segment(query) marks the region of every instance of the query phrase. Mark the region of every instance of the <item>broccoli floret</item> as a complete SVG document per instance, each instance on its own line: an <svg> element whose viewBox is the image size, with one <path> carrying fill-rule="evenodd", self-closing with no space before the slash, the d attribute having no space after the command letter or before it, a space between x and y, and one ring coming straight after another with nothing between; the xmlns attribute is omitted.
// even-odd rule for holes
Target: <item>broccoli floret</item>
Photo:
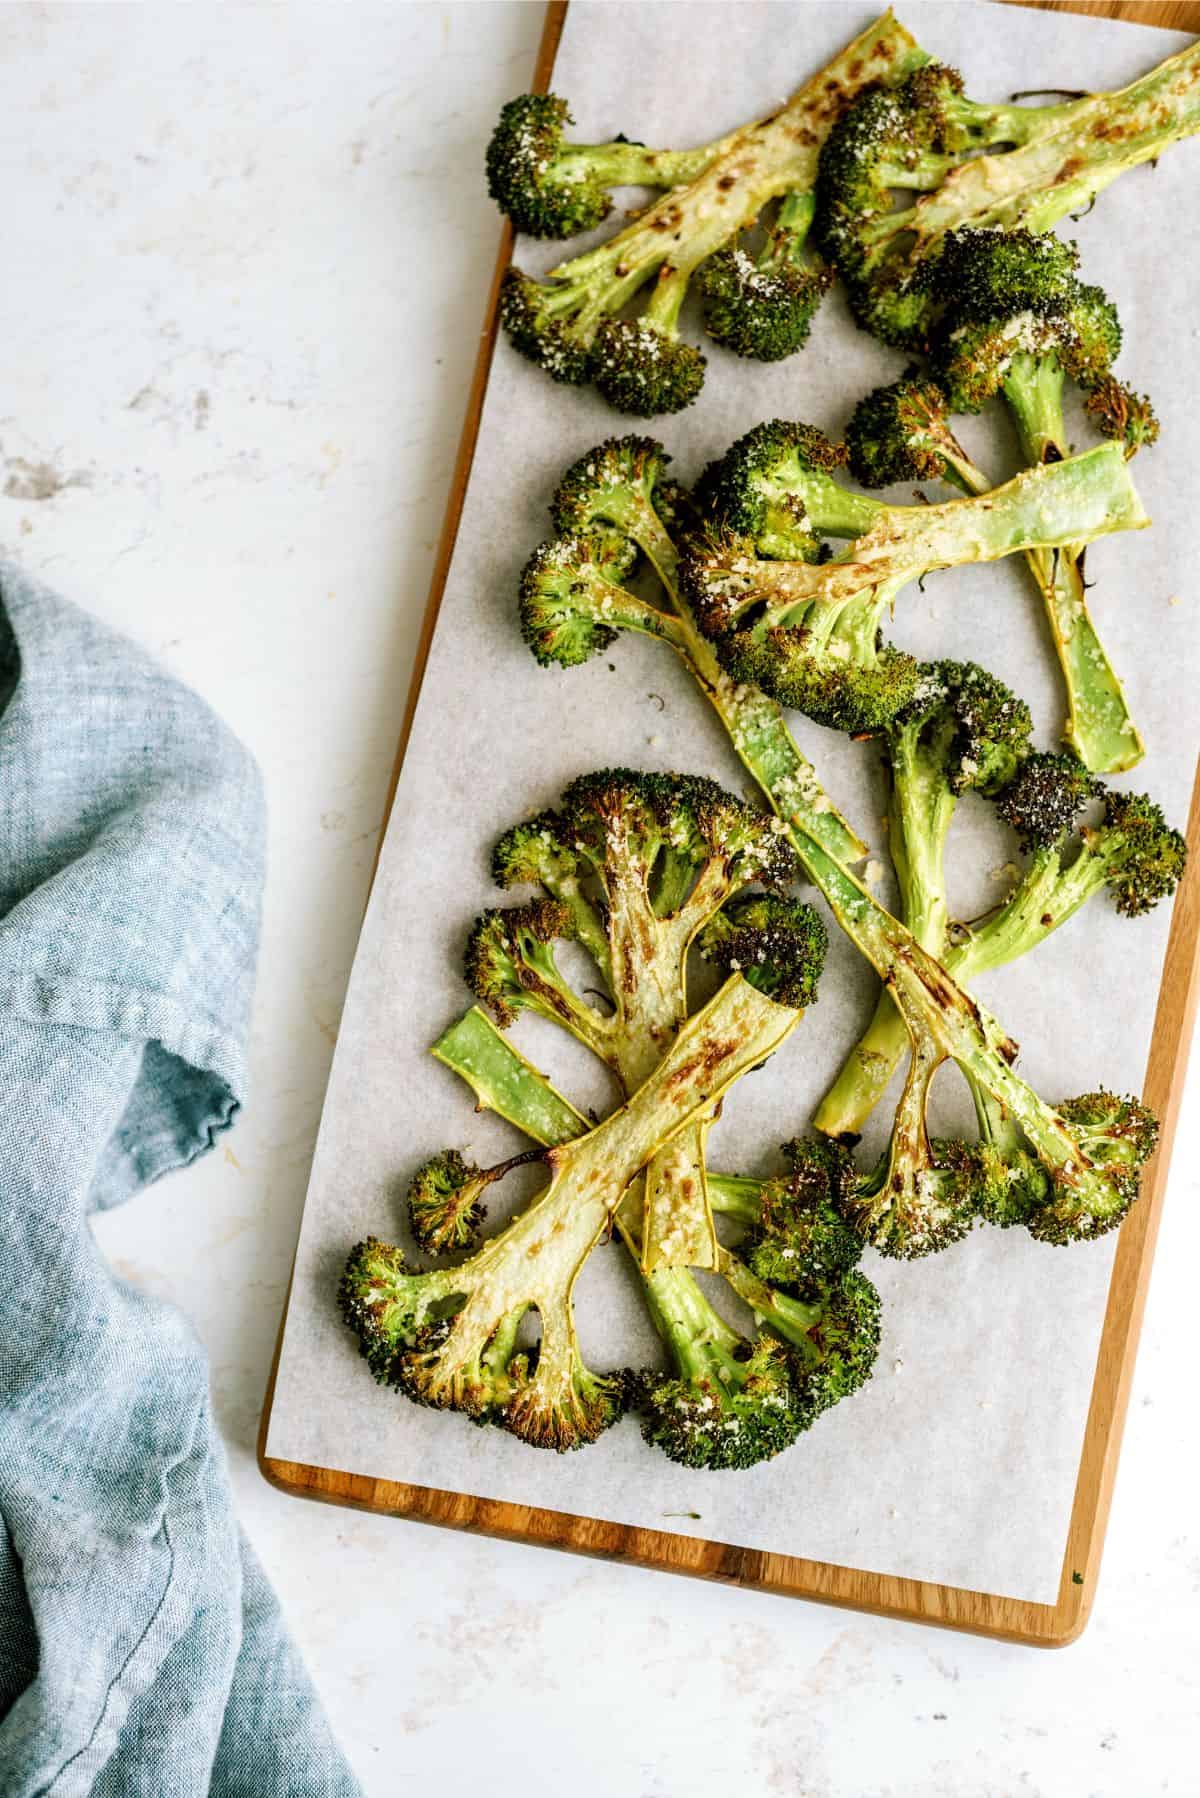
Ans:
<svg viewBox="0 0 1200 1798"><path fill-rule="evenodd" d="M924 1139L914 1142L894 1137L892 1146L874 1174L857 1185L846 1208L847 1217L865 1241L890 1258L913 1259L942 1251L966 1237L978 1217L986 1213L1005 1186L1004 1164L985 1146L956 1139Z"/></svg>
<svg viewBox="0 0 1200 1798"><path fill-rule="evenodd" d="M970 228L1008 234L1021 226L1042 234L1070 212L1079 211L1123 171L1160 155L1164 149L1200 128L1194 81L1200 51L1193 45L1118 93L1096 94L1053 106L980 105L964 97L960 75L936 64L923 67L894 89L873 91L858 98L830 132L820 156L815 235L819 249L844 277L857 321L883 340L905 348L923 348L938 308L925 274L949 232ZM914 202L896 209L894 195L915 195Z"/></svg>
<svg viewBox="0 0 1200 1798"><path fill-rule="evenodd" d="M653 610L624 591L614 573L610 537L591 532L555 538L537 548L523 572L520 593L521 629L527 643L541 665L576 666L609 647L621 629L654 629Z"/></svg>
<svg viewBox="0 0 1200 1798"><path fill-rule="evenodd" d="M750 1232L738 1249L738 1254L759 1279L801 1297L811 1297L855 1266L862 1254L862 1241L844 1220L844 1207L854 1184L855 1172L850 1152L842 1145L823 1138L803 1138L784 1145L783 1154L790 1167L789 1174L761 1183L749 1208Z"/></svg>
<svg viewBox="0 0 1200 1798"><path fill-rule="evenodd" d="M418 1248L432 1256L467 1249L475 1245L485 1214L482 1197L491 1177L473 1164L469 1164L457 1150L448 1150L431 1157L417 1171L409 1187L408 1202L410 1225Z"/></svg>
<svg viewBox="0 0 1200 1798"><path fill-rule="evenodd" d="M1018 315L1028 310L1037 313L1056 308L1075 287L1080 254L1075 244L1047 234L1036 234L1024 228L1001 231L966 226L947 233L922 271L922 284L939 304L949 307L957 321L984 322ZM1118 325L1115 342L1111 343L1109 359L1116 355L1120 341Z"/></svg>
<svg viewBox="0 0 1200 1798"><path fill-rule="evenodd" d="M768 894L740 894L715 913L698 938L702 954L726 973L741 973L751 985L781 1003L804 1009L814 1004L827 946L827 934L818 914L809 906L781 895Z"/></svg>
<svg viewBox="0 0 1200 1798"><path fill-rule="evenodd" d="M814 1420L816 1414L794 1357L778 1338L766 1335L753 1344L726 1324L693 1281L666 1268L650 1281L656 1325L667 1346L674 1366L669 1374L648 1373L639 1380L634 1403L642 1413L645 1439L680 1464L697 1469L744 1469L773 1457L792 1445Z"/></svg>
<svg viewBox="0 0 1200 1798"><path fill-rule="evenodd" d="M527 96L507 106L488 152L489 190L520 227L538 235L562 236L599 223L610 209L609 188L630 182L667 189L630 224L602 245L557 266L542 282L510 269L501 293L500 319L517 350L561 382L592 382L615 409L642 417L676 411L692 403L703 384L705 358L679 334L680 311L696 273L703 270L705 315L712 334L739 353L773 360L800 348L829 277L802 262L819 146L838 106L875 81L896 79L921 56L910 37L890 16L858 39L775 114L693 152L652 151L622 141L598 146L569 146L562 138L567 106L552 96ZM781 201L770 244L758 268L733 246L767 209ZM636 317L629 309L648 294Z"/></svg>
<svg viewBox="0 0 1200 1798"><path fill-rule="evenodd" d="M845 551L816 567L805 561L768 559L755 539L720 526L689 546L680 566L681 584L691 608L728 672L832 727L853 732L880 730L915 699L921 676L915 660L880 642L883 622L903 587L934 569L996 558L1027 549L1081 544L1115 528L1141 525L1146 520L1119 452L1107 446L1069 461L1029 471L981 498L965 498L937 506L897 507L849 493L862 531ZM783 508L777 493L791 488L810 529L833 513L839 484L822 471L810 472L776 426L765 435L776 487L772 512L758 512L771 535ZM731 508L752 524L767 481L758 467L752 480L740 468L749 458L741 445L731 481ZM719 514L725 477L717 470L706 478L712 509Z"/></svg>
<svg viewBox="0 0 1200 1798"><path fill-rule="evenodd" d="M1116 382L1110 371L1121 346L1121 329L1116 310L1101 289L1077 280L1075 246L1023 230L1002 233L970 229L949 233L928 271L928 289L945 309L932 346L933 372L952 412L973 413L1002 391L1012 411L1027 462L1061 459L1068 451L1062 405L1065 380L1070 379L1086 394L1101 394L1091 411L1102 430L1132 450L1158 432L1150 407Z"/></svg>
<svg viewBox="0 0 1200 1798"><path fill-rule="evenodd" d="M1076 1138L1089 1166L1102 1171L1103 1180L1076 1181L1069 1166L1052 1179L1048 1197L1032 1210L1026 1227L1039 1240L1058 1245L1097 1238L1120 1224L1138 1195L1141 1168L1153 1153L1160 1133L1156 1118L1137 1100L1100 1091L1069 1100L1059 1107L1060 1116Z"/></svg>
<svg viewBox="0 0 1200 1798"><path fill-rule="evenodd" d="M495 852L495 869L502 884L536 884L544 890L532 903L483 915L473 933L465 966L469 985L504 1026L524 1007L569 1030L610 1068L628 1094L653 1070L688 1013L688 956L693 943L702 937L716 960L780 1003L797 1009L814 1002L825 946L824 929L811 909L777 895L795 875L796 861L774 819L743 804L707 779L614 770L581 777L565 791L560 806L505 834ZM704 1183L702 1137L679 1141L648 1169L644 1256L647 1271L660 1264L715 1266L717 1244ZM582 944L596 964L600 1007L587 1003L566 981L554 958L554 937ZM755 883L773 891L748 894Z"/></svg>
<svg viewBox="0 0 1200 1798"><path fill-rule="evenodd" d="M912 705L894 720L883 742L892 782L899 801L898 825L907 837L923 826L938 843L938 857L955 800L972 789L992 798L1007 789L1029 757L1032 716L1027 705L1003 683L977 664L943 660L923 666L921 687Z"/></svg>
<svg viewBox="0 0 1200 1798"><path fill-rule="evenodd" d="M924 947L939 956L944 946L946 924L943 863L946 842L959 797L972 789L990 797L1003 793L1029 755L1033 719L1027 706L999 680L977 665L946 660L925 666L916 698L881 737L890 783L888 824L889 842L901 892L903 915Z"/></svg>
<svg viewBox="0 0 1200 1798"><path fill-rule="evenodd" d="M997 813L1017 832L1022 848L1028 851L1054 848L1065 834L1070 832L1087 803L1099 790L1100 783L1072 757L1038 751L1028 757L1011 789L997 798Z"/></svg>
<svg viewBox="0 0 1200 1798"><path fill-rule="evenodd" d="M823 536L856 537L868 530L880 514L878 504L850 491L833 477L846 463L847 451L815 428L801 422L776 420L756 426L705 471L700 490L706 512L720 527L753 540L758 554L773 559L817 562Z"/></svg>
<svg viewBox="0 0 1200 1798"><path fill-rule="evenodd" d="M879 1301L874 1288L861 1274L847 1272L832 1279L814 1302L806 1303L767 1286L729 1254L722 1269L729 1286L756 1311L761 1333L749 1339L730 1327L689 1277L667 1269L649 1281L652 1312L673 1364L670 1373L642 1375L634 1402L643 1413L645 1438L677 1462L696 1469L743 1469L773 1457L788 1447L828 1408L861 1387L873 1368L879 1341Z"/></svg>
<svg viewBox="0 0 1200 1798"><path fill-rule="evenodd" d="M566 238L597 226L609 215L612 205L609 189L624 186L668 187L689 180L720 152L720 143L684 153L656 151L621 137L600 145L574 145L565 141L563 128L574 122L564 100L548 93L522 95L504 105L485 156L489 194L519 231L538 238Z"/></svg>
<svg viewBox="0 0 1200 1798"><path fill-rule="evenodd" d="M605 440L582 456L563 474L550 504L555 529L562 534L608 532L619 542L626 544L636 558L638 544L629 529L648 508L660 518L665 511L669 516L674 499L665 473L670 459L660 443L650 438L633 435Z"/></svg>
<svg viewBox="0 0 1200 1798"><path fill-rule="evenodd" d="M590 366L591 379L602 397L617 411L643 418L677 412L692 404L703 384L706 359L698 349L677 339L676 322L682 299L667 298L675 284L669 279L658 287L643 317L636 319L605 319L597 328Z"/></svg>
<svg viewBox="0 0 1200 1798"><path fill-rule="evenodd" d="M1123 443L1129 455L1157 441L1160 427L1151 400L1110 376L1098 380L1087 390L1084 405L1085 411L1106 437Z"/></svg>
<svg viewBox="0 0 1200 1798"><path fill-rule="evenodd" d="M1119 914L1139 917L1174 892L1186 867L1186 838L1168 825L1160 807L1146 795L1117 791L1090 777L1085 780L1069 758L1036 753L1029 758L1012 784L996 801L997 812L1015 829L1030 860L1019 881L1000 908L975 929L974 964L986 968L1014 958L1072 916L1093 895L1106 887ZM1102 815L1095 824L1080 824L1081 813L1091 800L1099 801Z"/></svg>
<svg viewBox="0 0 1200 1798"><path fill-rule="evenodd" d="M985 1222L1002 1227L1024 1226L1039 1241L1059 1246L1095 1239L1119 1225L1138 1196L1141 1170L1158 1143L1158 1121L1138 1100L1099 1091L1063 1102L1057 1109L1059 1120L1079 1144L1088 1175L1079 1180L1070 1164L1053 1176L1031 1155L1018 1130L1006 1119L988 1122L990 1107L975 1094L981 1121L1000 1158L1005 1179L996 1185L980 1209Z"/></svg>
<svg viewBox="0 0 1200 1798"><path fill-rule="evenodd" d="M911 368L898 381L873 391L859 402L847 426L846 439L850 472L863 486L873 489L909 482L948 481L968 494L986 491L992 483L975 467L950 428L947 399L936 381Z"/></svg>
<svg viewBox="0 0 1200 1798"><path fill-rule="evenodd" d="M743 357L771 363L793 355L807 343L815 313L833 281L832 271L806 255L805 247L814 209L813 195L804 192L785 197L761 254L755 260L738 244L719 249L701 268L698 282L706 331L715 341Z"/></svg>
<svg viewBox="0 0 1200 1798"><path fill-rule="evenodd" d="M502 1025L509 1025L520 1010L529 1009L575 1030L590 1043L603 1043L606 1020L593 1012L574 992L557 965L552 944L557 940L571 940L575 934L572 913L567 906L545 898L522 906L488 910L478 918L469 936L464 969L467 982L480 1001L489 1007Z"/></svg>

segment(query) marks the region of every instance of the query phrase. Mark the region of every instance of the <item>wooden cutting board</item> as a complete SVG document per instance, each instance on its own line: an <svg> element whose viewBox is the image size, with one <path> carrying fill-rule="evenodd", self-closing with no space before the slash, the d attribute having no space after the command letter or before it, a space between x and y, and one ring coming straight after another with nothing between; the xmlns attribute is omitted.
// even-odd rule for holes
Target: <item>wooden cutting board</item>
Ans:
<svg viewBox="0 0 1200 1798"><path fill-rule="evenodd" d="M1143 1195L1119 1233L1057 1599L1046 1604L775 1554L447 1491L419 1487L268 1457L266 1449L276 1368L272 1368L259 1439L259 1462L265 1478L285 1492L336 1504L599 1556L1043 1646L1066 1645L1083 1630L1094 1596L1200 985L1200 769L1188 825L1190 868L1175 901L1143 1097L1163 1121L1160 1148L1143 1184ZM390 812L457 534L496 336L499 283L512 251L512 231L505 223L412 681L386 808ZM1200 0L1009 0L1012 4L1083 13L1200 33ZM549 4L531 87L547 88L567 10L565 0Z"/></svg>

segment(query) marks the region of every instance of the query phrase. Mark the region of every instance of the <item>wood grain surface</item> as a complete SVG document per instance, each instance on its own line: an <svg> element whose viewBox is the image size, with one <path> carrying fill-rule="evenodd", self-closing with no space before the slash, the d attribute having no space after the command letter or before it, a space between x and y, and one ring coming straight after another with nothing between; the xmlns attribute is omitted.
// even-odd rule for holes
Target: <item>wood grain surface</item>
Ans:
<svg viewBox="0 0 1200 1798"><path fill-rule="evenodd" d="M1198 765L1188 828L1190 868L1175 898L1143 1098L1162 1120L1160 1147L1144 1178L1142 1196L1119 1233L1057 1600L1044 1604L718 1543L280 1460L265 1453L279 1348L266 1395L259 1439L259 1465L268 1482L296 1496L770 1591L1040 1646L1062 1646L1074 1640L1084 1628L1094 1596L1200 987L1200 769ZM512 252L512 230L504 223L448 504L403 719L385 816L390 813L458 529L474 452L496 333L499 284ZM1200 33L1200 0L1008 0L1012 4L1079 12ZM549 4L531 87L547 87L566 14L565 0Z"/></svg>

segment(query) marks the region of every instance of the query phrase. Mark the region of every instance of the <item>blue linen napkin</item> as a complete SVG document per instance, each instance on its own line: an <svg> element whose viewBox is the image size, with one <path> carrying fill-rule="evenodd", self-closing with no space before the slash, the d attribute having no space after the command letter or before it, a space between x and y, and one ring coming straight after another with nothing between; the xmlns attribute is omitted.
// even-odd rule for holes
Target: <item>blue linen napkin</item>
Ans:
<svg viewBox="0 0 1200 1798"><path fill-rule="evenodd" d="M204 704L133 646L8 565L0 565L0 1789L5 1798L352 1798L360 1791L331 1736L268 1585L237 1527L200 1344L179 1312L116 1278L99 1255L87 1218L208 1150L239 1109L258 934L264 833L260 779L249 755Z"/></svg>

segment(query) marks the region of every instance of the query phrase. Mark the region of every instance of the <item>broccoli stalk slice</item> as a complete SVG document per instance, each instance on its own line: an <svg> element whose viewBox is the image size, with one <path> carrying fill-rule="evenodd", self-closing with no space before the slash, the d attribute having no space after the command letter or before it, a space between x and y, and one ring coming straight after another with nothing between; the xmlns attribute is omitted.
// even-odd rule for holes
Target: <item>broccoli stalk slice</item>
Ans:
<svg viewBox="0 0 1200 1798"><path fill-rule="evenodd" d="M1119 447L1108 443L1069 460L1028 470L986 495L925 507L889 507L875 501L876 522L838 557L827 563L763 560L735 536L713 538L691 551L684 568L684 590L729 673L755 683L784 703L796 705L821 722L849 731L881 729L914 698L920 674L914 661L878 642L880 620L903 586L938 568L991 560L1020 551L1089 541L1115 530L1141 528L1148 522Z"/></svg>
<svg viewBox="0 0 1200 1798"><path fill-rule="evenodd" d="M873 83L894 79L926 60L908 33L887 14L800 89L776 115L733 132L697 170L650 205L634 223L598 247L559 265L540 283L510 269L501 298L501 319L516 348L561 381L592 381L616 409L644 416L677 410L693 401L703 381L704 357L677 337L679 310L696 269L746 229L769 202L788 191L811 192L815 182L819 144L830 122L832 91L843 102ZM652 281L655 285L648 304L639 317L621 318L621 311Z"/></svg>
<svg viewBox="0 0 1200 1798"><path fill-rule="evenodd" d="M1145 754L1145 744L1130 714L1125 694L1089 612L1082 569L1083 546L1064 545L1056 551L1033 551L1027 559L1042 597L1067 693L1069 711L1063 738L1086 767L1097 773L1120 772L1135 766ZM1064 459L1068 452L1063 405L1064 373L1056 355L1038 357L1020 351L1013 358L1001 390L1014 418L1023 457L1031 465Z"/></svg>
<svg viewBox="0 0 1200 1798"><path fill-rule="evenodd" d="M953 183L919 201L912 225L918 239L914 255L919 257L948 230L967 224L1010 230L1020 226L1036 232L1047 231L1069 214L1082 209L1122 173L1161 156L1166 149L1200 130L1200 45L1192 44L1119 91L1093 95L1052 108L1029 109L1041 115L1024 141L1007 153L978 157L956 171Z"/></svg>
<svg viewBox="0 0 1200 1798"><path fill-rule="evenodd" d="M890 507L876 501L874 523L839 556L817 567L805 562L773 562L735 554L709 574L702 566L699 573L712 625L730 627L751 607L764 606L766 626L787 626L795 609L852 599L868 589L913 581L936 569L991 561L1022 550L1093 539L1116 531L1144 528L1149 522L1130 477L1126 459L1117 444L1105 444L1066 460L1025 470L981 499L963 498L932 506Z"/></svg>
<svg viewBox="0 0 1200 1798"><path fill-rule="evenodd" d="M624 1089L633 1090L653 1067L687 1016L686 961L689 946L701 926L729 894L729 882L714 864L705 869L684 906L666 921L656 918L645 889L624 877L629 865L623 857L618 863L621 877L608 885L614 961L613 991L617 996L621 1046L616 1063ZM705 1140L711 1119L698 1119L649 1162L644 1177L643 1272L662 1265L712 1267L715 1263L717 1245L705 1173Z"/></svg>
<svg viewBox="0 0 1200 1798"><path fill-rule="evenodd" d="M551 1148L585 1134L593 1126L554 1088L548 1077L520 1054L480 1007L474 1006L443 1033L430 1052L440 1062L465 1081L475 1095L479 1107L495 1112L539 1145ZM760 1220L759 1196L763 1182L752 1177L717 1173L705 1168L712 1210L749 1226Z"/></svg>
<svg viewBox="0 0 1200 1798"><path fill-rule="evenodd" d="M822 152L818 197L822 247L848 281L853 309L861 324L890 342L919 349L930 327L931 301L920 280L923 268L948 232L967 227L1045 232L1069 213L1082 210L1112 179L1200 129L1200 98L1196 85L1200 46L1192 45L1119 92L1093 95L1051 107L985 107L964 99L955 72L937 66L920 70L892 93L860 96L828 136ZM894 210L892 189L927 188L912 206Z"/></svg>
<svg viewBox="0 0 1200 1798"><path fill-rule="evenodd" d="M591 1125L501 1033L480 1006L473 1006L438 1038L430 1053L470 1086L480 1106L494 1111L544 1147L556 1146L586 1133Z"/></svg>
<svg viewBox="0 0 1200 1798"><path fill-rule="evenodd" d="M598 1379L582 1362L574 1330L572 1292L579 1270L616 1211L626 1187L664 1142L715 1103L734 1082L781 1046L801 1014L766 997L736 974L682 1030L651 1077L617 1112L586 1135L546 1151L551 1183L530 1207L459 1267L411 1274L395 1250L374 1242L360 1245L350 1258L340 1291L342 1309L377 1377L395 1383L417 1401L492 1419L531 1444L565 1450L590 1440L620 1413L620 1383ZM532 1372L525 1357L513 1355L518 1323L530 1308L539 1312L541 1342Z"/></svg>
<svg viewBox="0 0 1200 1798"><path fill-rule="evenodd" d="M948 919L944 871L945 842L957 803L937 758L924 751L917 730L904 726L889 734L889 759L892 775L888 812L888 845L900 895L899 913L919 945L933 956L944 960ZM909 1032L886 984L881 986L872 1018L823 1098L814 1117L814 1127L827 1136L855 1141L909 1047Z"/></svg>

